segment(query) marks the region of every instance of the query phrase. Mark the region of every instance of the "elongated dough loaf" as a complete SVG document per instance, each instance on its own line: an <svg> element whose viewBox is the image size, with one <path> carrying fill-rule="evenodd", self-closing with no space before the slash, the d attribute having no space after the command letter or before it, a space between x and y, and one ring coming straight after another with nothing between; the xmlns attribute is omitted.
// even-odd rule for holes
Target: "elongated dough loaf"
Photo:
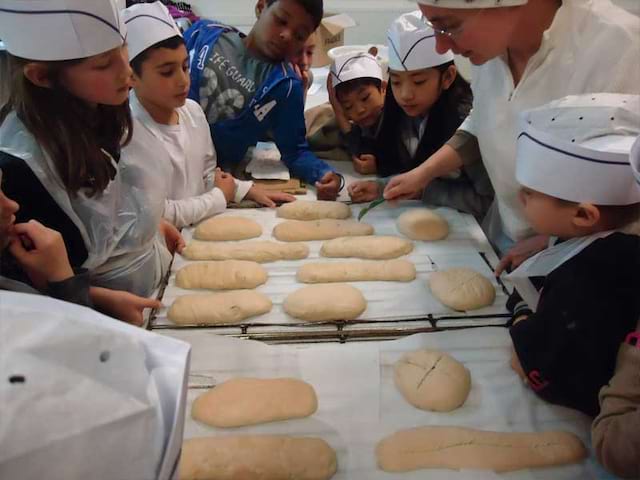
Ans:
<svg viewBox="0 0 640 480"><path fill-rule="evenodd" d="M465 268L453 268L436 272L430 275L428 282L430 288L435 297L443 304L457 311L466 311L481 308L492 304L495 299L495 289L491 282L485 277L479 273L471 269Z"/></svg>
<svg viewBox="0 0 640 480"><path fill-rule="evenodd" d="M203 242L194 240L185 247L182 253L183 257L193 260L227 260L231 259L253 261L261 263L273 262L280 260L296 260L306 258L309 253L309 249L307 245L303 243L282 243L270 241L253 241L232 243L224 242Z"/></svg>
<svg viewBox="0 0 640 480"><path fill-rule="evenodd" d="M447 221L442 217L436 213L426 208L417 208L406 211L397 218L397 229L404 235L411 239L432 241L444 239L449 233L449 227Z"/></svg>
<svg viewBox="0 0 640 480"><path fill-rule="evenodd" d="M223 261L194 263L186 266L179 270L176 275L176 285L181 288L188 289L205 289L220 290L251 289L263 284L267 281L267 272L260 264L253 262L237 260L225 260Z"/></svg>
<svg viewBox="0 0 640 480"><path fill-rule="evenodd" d="M416 279L416 269L412 262L399 259L382 261L364 261L325 263L309 263L300 267L297 272L297 281L304 283L320 283L366 281L393 281L408 282Z"/></svg>
<svg viewBox="0 0 640 480"><path fill-rule="evenodd" d="M194 234L194 238L201 240L225 241L234 240L241 240L258 237L262 232L262 227L254 221L248 218L231 216L218 216L206 220L200 223L196 228Z"/></svg>
<svg viewBox="0 0 640 480"><path fill-rule="evenodd" d="M210 425L223 428L244 426L310 416L317 410L317 399L315 391L312 386L305 382L294 378L279 378L269 379L247 378L235 378L217 385L194 400L191 413L193 418Z"/></svg>
<svg viewBox="0 0 640 480"><path fill-rule="evenodd" d="M458 427L421 427L400 431L380 441L376 448L378 466L383 470L389 472L403 472L429 468L466 469L483 469L498 472L506 472L528 468L547 467L579 462L587 456L586 450L580 439L571 433L559 431L517 433L485 431Z"/></svg>
<svg viewBox="0 0 640 480"><path fill-rule="evenodd" d="M329 480L337 471L337 460L335 451L322 439L313 437L298 437L267 435L248 435L244 436L209 437L193 438L184 441L179 467L179 480L282 480L286 479L305 480Z"/></svg>
<svg viewBox="0 0 640 480"><path fill-rule="evenodd" d="M397 236L352 236L337 238L324 242L320 251L321 255L327 257L350 257L368 259L377 259L382 260L396 258L411 253L414 247L413 242Z"/></svg>
<svg viewBox="0 0 640 480"><path fill-rule="evenodd" d="M351 210L349 206L343 203L335 201L315 201L297 200L290 203L286 203L277 208L276 213L278 217L297 220L314 220L327 218L332 219L346 219L351 217Z"/></svg>
<svg viewBox="0 0 640 480"><path fill-rule="evenodd" d="M322 284L306 286L288 295L283 303L284 311L293 317L310 322L318 321L353 320L366 311L366 300L360 291L356 288L347 284L334 283L336 284Z"/></svg>
<svg viewBox="0 0 640 480"><path fill-rule="evenodd" d="M180 296L173 303L168 312L168 319L175 323L183 325L188 324L214 324L237 323L248 318L269 312L273 306L271 300L263 294L252 290L240 290L210 294L200 294Z"/></svg>
<svg viewBox="0 0 640 480"><path fill-rule="evenodd" d="M373 234L374 230L372 226L367 224L351 220L322 219L311 221L287 220L275 226L273 230L273 235L277 240L290 242L299 241L325 240L345 236L368 235Z"/></svg>

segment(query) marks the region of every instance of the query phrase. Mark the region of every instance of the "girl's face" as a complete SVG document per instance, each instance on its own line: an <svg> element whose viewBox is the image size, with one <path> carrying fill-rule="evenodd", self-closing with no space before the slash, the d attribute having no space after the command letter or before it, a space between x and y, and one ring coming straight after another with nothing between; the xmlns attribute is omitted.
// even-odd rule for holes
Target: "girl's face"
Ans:
<svg viewBox="0 0 640 480"><path fill-rule="evenodd" d="M448 88L455 78L455 67L451 67L444 74L435 68L428 68L419 70L407 71L403 71L389 70L390 75L389 79L393 95L397 103L408 116L413 117L425 116L438 99L443 90ZM452 77L449 82L451 68L453 71Z"/></svg>
<svg viewBox="0 0 640 480"><path fill-rule="evenodd" d="M63 87L71 94L93 105L99 104L116 106L122 104L127 100L131 81L132 71L129 65L126 46L122 46L88 58L81 62L63 69L60 76L60 81Z"/></svg>

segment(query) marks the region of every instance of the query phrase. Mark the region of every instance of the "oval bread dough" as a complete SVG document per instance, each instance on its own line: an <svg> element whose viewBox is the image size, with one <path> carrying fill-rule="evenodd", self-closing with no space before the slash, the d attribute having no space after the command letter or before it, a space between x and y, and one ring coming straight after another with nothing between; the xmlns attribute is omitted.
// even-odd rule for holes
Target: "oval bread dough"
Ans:
<svg viewBox="0 0 640 480"><path fill-rule="evenodd" d="M299 268L297 272L297 281L304 283L320 283L366 281L393 281L408 282L416 279L416 270L414 265L411 261L395 259L384 261L367 261L320 263L308 263Z"/></svg>
<svg viewBox="0 0 640 480"><path fill-rule="evenodd" d="M201 240L225 241L234 240L241 240L258 237L262 234L262 228L259 224L252 220L247 218L234 216L218 216L206 220L200 223L196 228L194 234L194 238Z"/></svg>
<svg viewBox="0 0 640 480"><path fill-rule="evenodd" d="M471 379L469 371L465 366L446 353L433 350L419 350L404 354L396 363L394 367L394 381L396 386L409 403L420 409L443 412L447 412L458 408L465 402L471 387Z"/></svg>
<svg viewBox="0 0 640 480"><path fill-rule="evenodd" d="M200 396L194 401L191 413L193 418L212 426L224 428L237 427L310 416L317 410L317 399L315 391L311 385L301 380L289 378L260 379L256 378L235 378L217 385L213 388Z"/></svg>
<svg viewBox="0 0 640 480"><path fill-rule="evenodd" d="M437 427L422 427L400 431L381 440L376 447L376 455L379 467L386 472L404 472L432 468L491 470L499 473L531 468L549 467L579 462L587 457L587 451L579 438L571 433L561 431L529 432L524 433L483 431L469 428L436 426Z"/></svg>
<svg viewBox="0 0 640 480"><path fill-rule="evenodd" d="M176 285L181 288L188 289L202 289L223 290L246 289L253 289L267 281L267 272L261 265L255 262L236 260L224 260L226 261L206 262L201 262L190 264L180 269L176 275Z"/></svg>
<svg viewBox="0 0 640 480"><path fill-rule="evenodd" d="M371 225L351 220L322 219L311 221L288 220L276 225L273 230L273 235L277 240L290 242L299 241L325 240L345 236L373 235L374 230Z"/></svg>
<svg viewBox="0 0 640 480"><path fill-rule="evenodd" d="M429 278L428 283L433 295L443 304L457 311L465 311L477 309L490 305L494 302L496 293L493 285L487 278L472 269L464 268L453 268L432 273Z"/></svg>
<svg viewBox="0 0 640 480"><path fill-rule="evenodd" d="M268 435L245 435L237 436L204 437L187 439L183 443L178 472L178 480L200 480L204 479L227 480L281 480L285 479L306 480L329 480L337 471L337 460L335 451L323 439L312 437L299 437Z"/></svg>
<svg viewBox="0 0 640 480"><path fill-rule="evenodd" d="M168 317L172 322L180 325L237 323L248 318L270 312L272 305L271 300L263 294L252 290L240 290L210 294L200 294L180 296L173 303L168 312Z"/></svg>
<svg viewBox="0 0 640 480"><path fill-rule="evenodd" d="M320 251L320 255L327 257L350 257L368 259L377 259L382 260L396 258L411 253L414 247L413 242L397 236L353 236L337 238L324 242Z"/></svg>
<svg viewBox="0 0 640 480"><path fill-rule="evenodd" d="M424 208L415 208L402 213L397 220L397 229L404 235L411 239L432 241L444 239L449 235L449 227L447 221L442 217L431 210Z"/></svg>
<svg viewBox="0 0 640 480"><path fill-rule="evenodd" d="M351 217L351 210L349 206L343 203L335 201L318 201L296 200L296 201L284 204L278 207L276 211L277 217L296 220L314 220L327 218L332 219L346 219Z"/></svg>
<svg viewBox="0 0 640 480"><path fill-rule="evenodd" d="M226 260L231 259L253 261L261 263L273 262L280 260L296 260L306 258L309 254L309 249L307 245L303 243L281 243L270 241L226 242L205 242L194 240L189 243L183 250L182 255L186 258L193 260Z"/></svg>
<svg viewBox="0 0 640 480"><path fill-rule="evenodd" d="M347 284L318 284L304 287L288 295L285 300L283 306L286 313L293 317L303 320L313 322L343 320L354 320L366 310L366 300L360 291L356 288Z"/></svg>

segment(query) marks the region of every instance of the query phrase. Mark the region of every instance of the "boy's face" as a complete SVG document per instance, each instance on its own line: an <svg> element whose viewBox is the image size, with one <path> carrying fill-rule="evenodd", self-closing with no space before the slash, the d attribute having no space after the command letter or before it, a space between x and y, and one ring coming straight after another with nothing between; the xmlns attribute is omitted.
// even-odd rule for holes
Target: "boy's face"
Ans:
<svg viewBox="0 0 640 480"><path fill-rule="evenodd" d="M422 70L404 71L389 70L390 75L389 79L393 95L398 104L409 117L417 117L426 115L438 99L442 91L441 73L435 68L420 69Z"/></svg>
<svg viewBox="0 0 640 480"><path fill-rule="evenodd" d="M252 31L256 39L256 44L263 56L274 61L280 61L294 58L302 49L309 36L313 33L314 28L313 19L296 0L278 0L263 10Z"/></svg>
<svg viewBox="0 0 640 480"><path fill-rule="evenodd" d="M301 71L308 71L311 67L313 60L313 56L317 45L317 41L315 33L312 33L304 44L301 50L295 55L291 58L291 62L298 65Z"/></svg>
<svg viewBox="0 0 640 480"><path fill-rule="evenodd" d="M339 95L338 99L345 114L349 120L362 127L370 127L374 126L378 119L384 105L385 91L384 83L379 90L375 85L369 84L367 85L361 85L357 88L348 92Z"/></svg>
<svg viewBox="0 0 640 480"><path fill-rule="evenodd" d="M190 83L188 54L185 46L181 45L175 49L159 48L151 51L142 65L141 76L133 74L133 85L137 96L141 102L166 110L173 110L184 105L189 91Z"/></svg>
<svg viewBox="0 0 640 480"><path fill-rule="evenodd" d="M15 214L19 208L18 204L14 201L5 196L0 188L0 250L4 249L8 242L8 235L10 228L15 222ZM0 182L2 176L0 170Z"/></svg>
<svg viewBox="0 0 640 480"><path fill-rule="evenodd" d="M519 193L519 197L524 209L525 216L535 231L540 234L545 235L557 236L563 238L569 238L576 235L573 221L578 207L574 204L564 203L553 197L526 187L522 187Z"/></svg>

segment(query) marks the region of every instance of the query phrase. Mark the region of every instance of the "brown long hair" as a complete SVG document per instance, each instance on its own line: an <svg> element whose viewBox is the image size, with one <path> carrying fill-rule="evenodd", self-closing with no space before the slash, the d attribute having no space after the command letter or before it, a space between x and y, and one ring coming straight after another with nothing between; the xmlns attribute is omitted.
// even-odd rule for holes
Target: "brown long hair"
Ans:
<svg viewBox="0 0 640 480"><path fill-rule="evenodd" d="M85 59L44 62L48 69L52 88L38 87L27 79L23 72L24 66L32 61L9 55L10 87L10 95L8 101L0 110L0 125L11 111L15 111L18 117L53 161L58 174L70 195L75 196L80 189L84 189L87 195L92 196L103 191L114 177L116 172L103 149L117 158L121 147L130 141L132 134L132 120L128 102L118 106L99 105L93 108L80 99L72 95L62 87L59 80L61 72L68 67L81 62Z"/></svg>

